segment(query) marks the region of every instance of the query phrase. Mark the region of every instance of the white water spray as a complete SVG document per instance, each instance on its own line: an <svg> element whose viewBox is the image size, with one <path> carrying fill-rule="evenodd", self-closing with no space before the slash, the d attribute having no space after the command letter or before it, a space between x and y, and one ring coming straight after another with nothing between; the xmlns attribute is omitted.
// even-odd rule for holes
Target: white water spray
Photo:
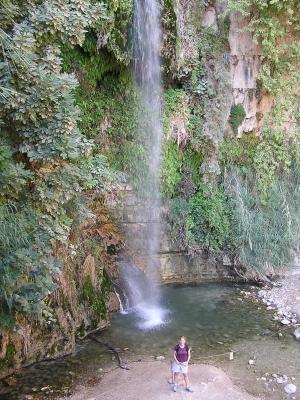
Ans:
<svg viewBox="0 0 300 400"><path fill-rule="evenodd" d="M123 303L121 299L121 297L117 291L115 289L115 294L117 298L119 305L119 310L121 314L128 314L128 311L129 305L128 301L127 301L124 306Z"/></svg>
<svg viewBox="0 0 300 400"><path fill-rule="evenodd" d="M160 235L161 231L160 222L160 172L162 129L160 110L161 106L161 73L160 56L161 38L160 5L158 0L135 0L134 7L133 43L134 47L134 76L138 92L141 94L142 107L143 111L140 116L140 123L142 127L146 126L145 147L147 153L148 169L146 184L146 193L140 193L140 197L150 205L155 215L148 224L145 253L147 261L146 269L147 281L145 275L134 266L127 263L123 264L123 279L129 293L132 307L137 314L140 321L139 326L145 330L163 324L166 312L160 305L159 270L158 254L160 245Z"/></svg>

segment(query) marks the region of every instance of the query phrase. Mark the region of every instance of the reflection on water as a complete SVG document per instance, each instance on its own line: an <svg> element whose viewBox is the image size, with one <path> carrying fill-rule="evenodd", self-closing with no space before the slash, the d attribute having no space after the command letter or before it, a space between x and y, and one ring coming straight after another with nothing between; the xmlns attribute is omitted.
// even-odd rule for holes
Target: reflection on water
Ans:
<svg viewBox="0 0 300 400"><path fill-rule="evenodd" d="M96 335L101 341L109 343L122 350L121 356L125 362L160 355L169 357L172 349L179 335L186 335L189 342L193 349L193 357L209 355L228 351L240 342L246 340L251 344L261 341L265 334L272 333L276 326L276 322L272 321L272 314L266 311L257 311L257 305L237 299L237 286L224 284L204 284L199 286L189 287L163 287L162 301L168 313L165 317L166 323L158 328L145 331L137 328L138 314L133 312L126 315L116 314L112 316L111 327ZM87 383L91 377L101 377L103 370L112 368L116 366L116 362L106 348L93 341L87 340L79 345L75 354L57 361L40 363L25 369L16 379L11 387L0 383L0 400L8 400L23 399L22 394L29 394L39 399L54 398L59 394L67 394L75 383ZM292 342L291 346L299 345ZM41 393L40 388L46 388Z"/></svg>

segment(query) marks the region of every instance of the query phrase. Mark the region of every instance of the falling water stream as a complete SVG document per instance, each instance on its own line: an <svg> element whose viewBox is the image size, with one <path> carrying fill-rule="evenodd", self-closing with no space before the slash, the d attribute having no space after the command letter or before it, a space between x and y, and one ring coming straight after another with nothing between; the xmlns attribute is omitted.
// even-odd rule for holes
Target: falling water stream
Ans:
<svg viewBox="0 0 300 400"><path fill-rule="evenodd" d="M147 236L144 241L145 245L144 253L146 254L146 275L140 272L139 269L127 262L122 265L123 281L129 293L132 308L140 317L139 326L145 330L163 324L167 312L160 305L160 289L158 284L159 278L159 269L156 257L159 251L161 230L160 223L160 169L162 129L160 110L161 106L161 77L160 54L161 41L160 6L158 0L135 0L134 7L133 39L134 61L134 74L137 90L141 95L140 125L146 127L145 144L148 171L146 181L146 190L141 191L138 195L144 201L149 203L155 215L153 220L148 222Z"/></svg>

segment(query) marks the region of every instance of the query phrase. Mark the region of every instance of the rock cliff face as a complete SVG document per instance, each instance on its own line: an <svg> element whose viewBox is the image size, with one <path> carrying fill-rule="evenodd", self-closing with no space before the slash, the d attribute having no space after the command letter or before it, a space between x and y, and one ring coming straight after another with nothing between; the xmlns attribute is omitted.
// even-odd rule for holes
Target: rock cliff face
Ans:
<svg viewBox="0 0 300 400"><path fill-rule="evenodd" d="M159 210L153 208L148 202L139 200L135 193L130 186L124 185L119 195L120 201L114 211L118 219L118 225L120 230L125 238L126 245L123 254L131 259L137 267L144 270L147 263L147 259L154 257L145 252L149 228L150 224L160 224L161 232L159 253L153 260L154 265L157 265L160 271L161 282L165 284L174 283L195 283L211 281L229 280L233 278L230 266L209 258L204 254L200 254L193 257L189 257L184 250L181 250L179 245L173 237L167 220L168 210L166 205ZM158 221L158 215L160 211L161 217L161 222Z"/></svg>
<svg viewBox="0 0 300 400"><path fill-rule="evenodd" d="M247 24L247 20L243 20L235 13L230 14L230 29L229 33L230 55L230 68L232 87L233 100L234 104L242 104L246 114L244 120L238 128L238 135L240 136L245 132L254 132L259 136L264 117L271 109L272 105L272 97L267 94L261 94L257 85L257 80L261 64L261 47L253 41L252 34L246 30Z"/></svg>

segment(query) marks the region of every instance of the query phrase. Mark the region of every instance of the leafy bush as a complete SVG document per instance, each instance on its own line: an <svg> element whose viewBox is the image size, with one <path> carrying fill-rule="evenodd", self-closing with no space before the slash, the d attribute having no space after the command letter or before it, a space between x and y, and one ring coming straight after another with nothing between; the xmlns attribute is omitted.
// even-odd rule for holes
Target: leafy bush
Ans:
<svg viewBox="0 0 300 400"><path fill-rule="evenodd" d="M54 276L59 273L59 262L52 256L54 247L58 241L65 242L68 238L73 222L90 213L85 207L83 192L90 188L105 189L117 175L110 172L105 157L92 155L94 143L85 137L78 128L80 110L75 103L74 91L78 84L74 74L62 73L61 65L60 45L73 46L83 44L87 28L108 22L103 4L87 0L65 1L57 0L51 1L45 0L27 4L18 1L18 7L11 9L11 15L18 16L18 24L1 11L0 18L4 17L7 31L0 31L0 87L0 114L1 124L0 161L1 190L0 205L0 315L20 313L32 314L37 318L51 315L51 310L47 309L44 299L55 290Z"/></svg>
<svg viewBox="0 0 300 400"><path fill-rule="evenodd" d="M40 215L26 204L23 209L19 209L12 204L0 207L0 312L5 314L9 312L12 313L16 311L28 313L32 313L41 318L43 311L46 307L43 301L45 297L53 291L56 287L53 281L52 277L59 272L59 262L52 257L51 238L47 231L47 225L40 227Z"/></svg>
<svg viewBox="0 0 300 400"><path fill-rule="evenodd" d="M190 247L198 246L213 251L220 251L224 245L228 236L230 223L228 208L226 202L226 197L223 191L219 188L215 189L204 185L189 201L189 212L186 224L186 230L187 241Z"/></svg>
<svg viewBox="0 0 300 400"><path fill-rule="evenodd" d="M182 155L176 144L170 141L168 141L165 146L164 151L164 156L162 166L161 180L162 182L162 189L163 193L169 197L175 196L177 191L177 187L180 182L182 178L181 171L180 171L182 163Z"/></svg>
<svg viewBox="0 0 300 400"><path fill-rule="evenodd" d="M231 110L229 120L230 123L234 132L237 133L239 127L242 123L243 122L246 115L244 108L242 104L232 105Z"/></svg>
<svg viewBox="0 0 300 400"><path fill-rule="evenodd" d="M229 137L225 138L221 146L220 153L220 157L222 162L225 167L235 165L241 168L248 167L252 167L254 163L254 159L256 154L257 148L260 142L260 139L252 133L245 133L239 138L233 137Z"/></svg>
<svg viewBox="0 0 300 400"><path fill-rule="evenodd" d="M220 252L225 246L229 238L229 232L231 219L230 210L228 203L228 199L221 188L215 188L202 184L198 191L188 200L177 198L172 203L170 220L176 235L180 242L181 246L186 248L191 253L200 250L205 250L214 253Z"/></svg>
<svg viewBox="0 0 300 400"><path fill-rule="evenodd" d="M256 153L254 159L254 167L257 179L257 184L263 200L267 199L277 177L279 177L289 172L291 166L299 151L299 147L300 143L297 136L291 137L285 135L283 131L279 130L265 128L262 133L263 140L261 142L257 147Z"/></svg>

